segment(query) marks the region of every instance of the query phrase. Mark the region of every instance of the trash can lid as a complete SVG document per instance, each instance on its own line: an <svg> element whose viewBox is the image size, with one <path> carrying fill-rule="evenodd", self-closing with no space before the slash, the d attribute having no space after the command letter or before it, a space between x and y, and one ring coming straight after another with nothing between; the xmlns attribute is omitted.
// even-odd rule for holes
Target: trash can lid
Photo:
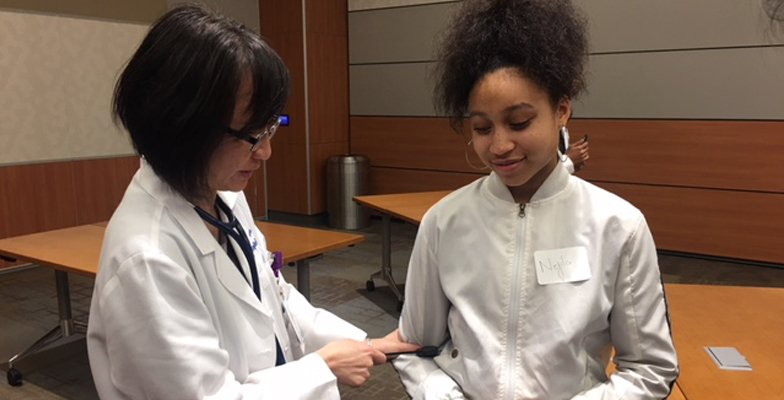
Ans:
<svg viewBox="0 0 784 400"><path fill-rule="evenodd" d="M334 163L348 164L353 163L364 163L368 162L368 158L364 155L352 154L345 154L341 155L334 155L329 158L327 162Z"/></svg>

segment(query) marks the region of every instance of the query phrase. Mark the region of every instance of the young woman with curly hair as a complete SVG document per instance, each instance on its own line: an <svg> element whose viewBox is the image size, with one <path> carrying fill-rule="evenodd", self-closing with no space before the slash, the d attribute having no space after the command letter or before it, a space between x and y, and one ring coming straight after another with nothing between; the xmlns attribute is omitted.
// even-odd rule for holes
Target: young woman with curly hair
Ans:
<svg viewBox="0 0 784 400"><path fill-rule="evenodd" d="M621 198L568 173L558 158L559 130L565 126L571 111L572 101L583 89L587 49L586 22L568 0L466 0L451 24L439 53L436 93L439 109L449 117L455 130L470 136L470 144L491 173L452 193L429 210L419 228L408 271L405 300L398 333L400 340L443 347L435 359L401 356L394 362L407 389L414 399L650 399L667 397L679 372L653 238L641 212ZM614 348L616 372L610 376L605 372Z"/></svg>

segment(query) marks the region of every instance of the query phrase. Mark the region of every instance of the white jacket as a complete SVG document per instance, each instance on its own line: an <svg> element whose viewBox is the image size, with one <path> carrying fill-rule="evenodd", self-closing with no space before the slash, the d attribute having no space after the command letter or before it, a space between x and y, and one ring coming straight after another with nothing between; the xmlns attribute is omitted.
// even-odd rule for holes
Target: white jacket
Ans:
<svg viewBox="0 0 784 400"><path fill-rule="evenodd" d="M87 341L91 368L99 395L107 399L339 399L336 378L319 355L309 354L331 341L346 338L363 340L364 332L326 311L312 307L303 296L280 277L280 287L270 267L271 261L264 237L255 225L245 198L241 193L219 193L248 233L253 245L261 283L261 302L189 203L160 179L144 162L134 177L107 228L91 306ZM289 363L275 368L276 355L275 335L279 340ZM287 327L282 310L283 298L291 320ZM245 264L243 253L237 248L238 257Z"/></svg>
<svg viewBox="0 0 784 400"><path fill-rule="evenodd" d="M395 361L408 392L416 399L455 399L467 397L478 399L653 399L666 397L678 374L677 359L673 345L654 243L641 212L622 199L572 175L559 163L523 210L524 216L505 185L494 173L449 194L426 213L418 232L406 278L405 302L399 325L403 337L411 342L437 346L452 336L439 356L432 360L406 356ZM605 372L612 346L616 349L617 372L608 379ZM555 282L540 284L539 280Z"/></svg>

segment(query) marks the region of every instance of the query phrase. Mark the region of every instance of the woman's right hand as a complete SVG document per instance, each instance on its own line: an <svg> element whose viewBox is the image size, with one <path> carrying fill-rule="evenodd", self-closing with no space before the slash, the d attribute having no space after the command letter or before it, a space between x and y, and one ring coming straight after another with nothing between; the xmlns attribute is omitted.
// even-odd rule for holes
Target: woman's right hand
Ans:
<svg viewBox="0 0 784 400"><path fill-rule="evenodd" d="M357 341L348 339L330 343L315 352L324 359L330 369L337 378L339 383L345 384L356 387L365 383L370 376L370 369L376 364L380 364L386 362L386 357L384 353L374 348L365 341Z"/></svg>

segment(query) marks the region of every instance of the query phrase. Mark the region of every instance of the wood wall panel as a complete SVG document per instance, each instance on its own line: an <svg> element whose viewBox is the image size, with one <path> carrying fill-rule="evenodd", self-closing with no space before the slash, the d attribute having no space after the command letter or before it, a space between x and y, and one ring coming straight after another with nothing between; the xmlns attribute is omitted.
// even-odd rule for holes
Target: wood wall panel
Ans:
<svg viewBox="0 0 784 400"><path fill-rule="evenodd" d="M305 63L303 47L303 13L301 1L279 0L260 0L259 4L261 35L282 58L289 70L291 78L291 94L284 112L290 116L290 125L282 127L272 142L272 158L266 162L267 194L268 208L273 210L296 213L307 213L307 197L302 189L307 183L307 163L304 146L307 141L307 118L305 110Z"/></svg>
<svg viewBox="0 0 784 400"><path fill-rule="evenodd" d="M351 116L351 152L368 156L372 166L420 169L474 173L479 172L469 166L465 159L468 139L453 131L445 118L389 117L375 117ZM481 165L477 158L473 160L477 166Z"/></svg>
<svg viewBox="0 0 784 400"><path fill-rule="evenodd" d="M642 210L648 221L658 248L677 251L745 259L784 264L784 248L781 243L784 236L784 194L758 193L708 189L642 185L598 182L600 186L623 197Z"/></svg>
<svg viewBox="0 0 784 400"><path fill-rule="evenodd" d="M311 66L308 71L308 87L310 144L347 141L349 136L348 95L348 75L346 41L345 35L328 34L315 37L316 33L308 31L308 65Z"/></svg>
<svg viewBox="0 0 784 400"><path fill-rule="evenodd" d="M607 120L574 119L569 125L573 141L589 133L591 158L579 175L625 197L643 210L653 230L658 247L669 250L784 264L784 252L779 243L784 235L784 170L780 165L784 151L784 122L772 121ZM486 173L472 169L465 161L464 138L451 131L445 118L389 117L351 116L351 152L369 156L371 164L371 194L394 193L454 189ZM469 152L475 165L480 165L474 154Z"/></svg>
<svg viewBox="0 0 784 400"><path fill-rule="evenodd" d="M743 190L784 193L784 169L781 164L784 147L784 122L756 121L606 120L574 119L568 124L573 141L589 133L591 158L580 176L590 180ZM372 166L463 172L480 173L466 162L465 139L451 130L445 118L377 117L351 116L351 152L369 156ZM468 155L475 168L482 165L470 149Z"/></svg>
<svg viewBox="0 0 784 400"><path fill-rule="evenodd" d="M138 156L122 156L118 157L83 160L75 160L0 167L0 210L0 237L9 237L107 220L119 203L131 178L139 166Z"/></svg>
<svg viewBox="0 0 784 400"><path fill-rule="evenodd" d="M305 147L292 143L285 143L277 142L277 136L273 141L273 153L271 158L267 163L268 170L267 177L267 191L268 206L270 210L294 213L307 215L308 211L307 186L308 182L307 167L307 156Z"/></svg>
<svg viewBox="0 0 784 400"><path fill-rule="evenodd" d="M430 191L443 190L453 190L465 185L475 180L485 174L478 174L404 169L377 167L372 167L370 173L370 194L385 194Z"/></svg>
<svg viewBox="0 0 784 400"><path fill-rule="evenodd" d="M4 226L0 231L9 236L14 236L77 225L78 221L78 206L76 192L74 185L74 163L65 161L39 164L0 167L0 184L1 189L2 216L0 224Z"/></svg>
<svg viewBox="0 0 784 400"><path fill-rule="evenodd" d="M254 174L244 191L253 216L256 218L263 218L267 216L265 189L265 165L263 164Z"/></svg>
<svg viewBox="0 0 784 400"><path fill-rule="evenodd" d="M327 211L327 187L330 183L327 176L327 167L328 159L334 155L347 154L349 145L347 140L342 142L314 144L312 148L311 159L311 168L312 172L311 177L312 203L311 214L317 214Z"/></svg>
<svg viewBox="0 0 784 400"><path fill-rule="evenodd" d="M108 220L121 200L130 181L134 174L138 170L140 163L139 157L135 156L130 157L108 158L88 160L80 160L71 162L75 171L73 185L76 193L77 205L78 224L86 224Z"/></svg>
<svg viewBox="0 0 784 400"><path fill-rule="evenodd" d="M124 195L126 188L139 166L139 157L134 155L109 158L62 161L47 163L7 166L0 167L0 238L15 236L108 220ZM257 210L265 210L264 199L263 176L261 170L251 183L258 185L255 189L252 185L245 191L255 217L264 216ZM11 266L15 264L0 260L0 269Z"/></svg>
<svg viewBox="0 0 784 400"><path fill-rule="evenodd" d="M307 28L307 56L309 139L310 180L309 185L311 193L308 214L313 215L326 211L326 162L329 157L336 154L343 154L348 151L349 131L347 6L347 2L343 0L311 0L306 2Z"/></svg>
<svg viewBox="0 0 784 400"><path fill-rule="evenodd" d="M268 170L269 208L276 211L310 215L324 211L326 202L323 187L325 180L322 166L329 154L324 153L325 148L334 148L343 153L347 147L349 134L348 109L347 3L343 0L308 0L304 1L274 0L259 0L262 34L279 53L289 68L292 80L292 94L285 112L289 114L291 123L282 129L282 139L275 138L273 156L267 163Z"/></svg>
<svg viewBox="0 0 784 400"><path fill-rule="evenodd" d="M784 122L744 121L590 120L572 120L569 125L573 140L587 133L590 139L590 160L582 175L585 179L618 182L728 189L784 193L784 169L782 165L784 150Z"/></svg>

